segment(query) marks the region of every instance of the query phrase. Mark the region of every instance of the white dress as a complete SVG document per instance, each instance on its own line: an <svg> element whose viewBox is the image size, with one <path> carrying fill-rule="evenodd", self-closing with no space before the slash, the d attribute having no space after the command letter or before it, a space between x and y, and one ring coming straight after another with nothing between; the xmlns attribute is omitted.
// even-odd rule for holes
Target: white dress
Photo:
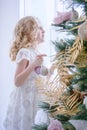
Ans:
<svg viewBox="0 0 87 130"><path fill-rule="evenodd" d="M31 74L26 80L23 85L19 87L15 87L15 91L14 89L12 93L11 92L10 102L8 107L6 119L5 118L4 124L5 130L32 130L32 128L31 128L34 122L35 115L38 108L37 103L38 103L39 95L38 97L38 92L35 82L36 78L40 75L38 75L34 72L31 73ZM18 52L16 60L17 63L21 61L24 58L30 61L31 63L33 59L34 59L37 54L35 53L37 52L32 49L27 49L23 48Z"/></svg>

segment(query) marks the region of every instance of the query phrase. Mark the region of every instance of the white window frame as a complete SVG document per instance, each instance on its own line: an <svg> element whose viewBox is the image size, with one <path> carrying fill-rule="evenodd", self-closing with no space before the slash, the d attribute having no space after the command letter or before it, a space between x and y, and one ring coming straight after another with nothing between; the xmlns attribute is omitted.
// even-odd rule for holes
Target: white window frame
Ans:
<svg viewBox="0 0 87 130"><path fill-rule="evenodd" d="M31 7L31 0L19 0L19 18L21 18L25 16L29 15L29 14Z"/></svg>

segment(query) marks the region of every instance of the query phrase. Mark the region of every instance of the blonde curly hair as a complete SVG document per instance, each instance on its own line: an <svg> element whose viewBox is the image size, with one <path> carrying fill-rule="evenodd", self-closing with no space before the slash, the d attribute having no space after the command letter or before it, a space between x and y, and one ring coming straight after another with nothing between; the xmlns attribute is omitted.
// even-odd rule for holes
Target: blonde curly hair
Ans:
<svg viewBox="0 0 87 130"><path fill-rule="evenodd" d="M10 53L9 55L12 61L15 61L16 57L16 56L18 52L21 48L26 48L31 47L38 42L38 35L39 31L38 26L39 26L38 19L31 16L27 16L25 17L21 19L20 19L16 25L15 29L14 30L14 40L10 49Z"/></svg>

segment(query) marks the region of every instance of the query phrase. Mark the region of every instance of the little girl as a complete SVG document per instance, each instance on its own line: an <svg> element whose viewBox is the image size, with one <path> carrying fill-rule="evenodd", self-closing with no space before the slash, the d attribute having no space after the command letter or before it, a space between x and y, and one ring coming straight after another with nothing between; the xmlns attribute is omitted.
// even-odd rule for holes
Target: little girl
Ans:
<svg viewBox="0 0 87 130"><path fill-rule="evenodd" d="M16 71L15 73L14 80L15 86L16 86L14 91L12 92L10 102L8 108L7 115L4 124L6 130L31 130L34 122L34 118L37 110L37 103L39 98L38 95L38 91L36 86L35 81L38 75L35 70L36 67L41 65L43 61L43 56L47 56L44 54L38 54L37 49L36 49L39 44L44 41L44 34L45 32L41 26L37 18L35 18L31 16L27 16L18 21L18 22L15 28L14 33L14 40L11 47L10 52L10 57L12 61L16 61L17 65Z"/></svg>

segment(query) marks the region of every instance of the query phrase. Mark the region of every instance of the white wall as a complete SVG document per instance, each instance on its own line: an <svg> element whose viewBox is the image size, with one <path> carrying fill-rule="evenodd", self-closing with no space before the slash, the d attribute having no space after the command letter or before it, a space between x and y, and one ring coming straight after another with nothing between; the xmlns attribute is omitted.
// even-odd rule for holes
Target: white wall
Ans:
<svg viewBox="0 0 87 130"><path fill-rule="evenodd" d="M0 0L0 130L3 130L2 126L2 122L4 118L9 98L9 95L13 85L12 81L14 69L15 68L13 62L12 64L9 58L9 46L11 41L13 30L15 24L19 18L19 4L18 0Z"/></svg>

